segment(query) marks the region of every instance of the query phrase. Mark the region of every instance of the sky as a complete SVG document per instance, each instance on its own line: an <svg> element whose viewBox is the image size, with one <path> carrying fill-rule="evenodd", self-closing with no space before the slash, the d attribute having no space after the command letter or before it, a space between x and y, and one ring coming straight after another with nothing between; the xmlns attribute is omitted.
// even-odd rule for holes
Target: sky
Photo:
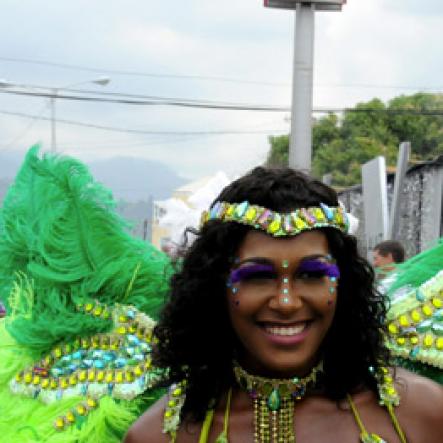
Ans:
<svg viewBox="0 0 443 443"><path fill-rule="evenodd" d="M295 16L293 11L264 8L262 0L211 1L205 0L168 1L102 0L51 1L27 0L2 0L0 19L0 78L34 92L36 86L55 88L62 96L66 87L105 94L126 94L254 105L290 107L293 58ZM233 111L152 105L69 101L58 98L55 103L57 119L76 123L56 122L57 151L76 157L86 162L116 156L136 157L163 162L181 176L194 181L222 170L233 177L265 161L269 147L268 136L289 132L289 112ZM349 0L341 12L317 12L316 17L313 108L345 108L378 96L385 101L401 94L412 94L419 91L440 92L443 88L441 43L443 39L443 3L439 0ZM45 150L51 149L50 102L48 98L21 96L5 93L15 88L0 88L0 152L24 152L32 143L41 142ZM108 76L111 81L105 87L90 83L101 76ZM113 131L90 127L84 124L121 129Z"/></svg>

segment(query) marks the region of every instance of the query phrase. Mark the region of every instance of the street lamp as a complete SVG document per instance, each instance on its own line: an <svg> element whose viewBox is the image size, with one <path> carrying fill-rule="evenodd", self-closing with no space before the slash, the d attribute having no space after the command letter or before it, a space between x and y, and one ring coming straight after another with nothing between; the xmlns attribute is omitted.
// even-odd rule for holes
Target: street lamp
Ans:
<svg viewBox="0 0 443 443"><path fill-rule="evenodd" d="M112 80L106 76L101 76L91 80L83 81L71 84L62 87L50 88L52 93L50 98L51 114L51 151L56 153L56 100L58 93L61 89L67 89L76 86L84 84L93 83L101 86L105 86ZM1 87L1 81L0 84Z"/></svg>

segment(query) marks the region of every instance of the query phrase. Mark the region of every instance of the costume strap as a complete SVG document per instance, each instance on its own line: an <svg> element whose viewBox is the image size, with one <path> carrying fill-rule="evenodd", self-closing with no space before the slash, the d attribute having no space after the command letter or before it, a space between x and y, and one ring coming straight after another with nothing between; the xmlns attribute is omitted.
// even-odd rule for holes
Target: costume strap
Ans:
<svg viewBox="0 0 443 443"><path fill-rule="evenodd" d="M334 228L346 233L349 233L349 222L347 214L340 206L336 207L330 207L320 202L320 207L300 208L289 213L280 213L257 205L253 205L246 201L239 203L220 202L219 200L207 211L203 212L201 220L201 228L209 221L216 220L227 222L235 222L250 226L256 229L262 230L275 237L294 236L304 231L309 230L328 227Z"/></svg>

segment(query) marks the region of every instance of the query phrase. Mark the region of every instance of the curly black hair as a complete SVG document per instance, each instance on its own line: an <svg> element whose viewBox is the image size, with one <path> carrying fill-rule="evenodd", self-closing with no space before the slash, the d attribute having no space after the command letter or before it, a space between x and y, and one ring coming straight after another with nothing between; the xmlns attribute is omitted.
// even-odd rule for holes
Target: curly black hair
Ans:
<svg viewBox="0 0 443 443"><path fill-rule="evenodd" d="M232 360L239 345L229 319L226 297L226 280L239 247L247 233L254 228L234 222L211 220L198 231L194 231L196 238L186 250L180 269L172 276L170 296L154 332L158 339L158 345L154 352L154 364L169 369L169 382L176 382L186 378L188 382L186 401L182 412L184 416L197 420L202 420L207 409L233 383ZM376 392L376 383L369 367L377 370L381 362L388 363L389 355L383 342L385 311L384 298L375 290L373 270L367 261L359 255L355 238L333 228L321 228L327 237L331 253L336 260L341 274L339 281L336 311L333 322L322 345L324 368L324 392L330 399L339 400L358 387L364 386ZM258 167L225 188L215 200L236 203L245 201L280 212L289 212L302 207L319 206L321 202L331 206L338 206L337 194L330 187L302 173L288 168L272 169Z"/></svg>

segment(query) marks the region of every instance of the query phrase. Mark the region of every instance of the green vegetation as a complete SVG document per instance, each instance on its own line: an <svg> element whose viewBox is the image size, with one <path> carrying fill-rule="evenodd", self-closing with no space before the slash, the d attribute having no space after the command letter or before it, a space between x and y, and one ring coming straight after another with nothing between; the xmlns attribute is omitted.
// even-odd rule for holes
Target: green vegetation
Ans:
<svg viewBox="0 0 443 443"><path fill-rule="evenodd" d="M313 150L312 171L315 176L320 177L327 173L332 173L332 184L336 186L349 186L361 182L361 165L372 158L379 155L385 156L387 165L395 166L399 143L403 141L410 141L412 145L411 160L416 161L432 159L443 153L443 95L435 94L418 93L410 96L400 96L393 99L386 104L376 98L368 102L359 104L339 117L334 114L329 114L317 120L313 127ZM289 136L269 137L270 147L266 164L270 166L282 166L288 164L288 156Z"/></svg>

